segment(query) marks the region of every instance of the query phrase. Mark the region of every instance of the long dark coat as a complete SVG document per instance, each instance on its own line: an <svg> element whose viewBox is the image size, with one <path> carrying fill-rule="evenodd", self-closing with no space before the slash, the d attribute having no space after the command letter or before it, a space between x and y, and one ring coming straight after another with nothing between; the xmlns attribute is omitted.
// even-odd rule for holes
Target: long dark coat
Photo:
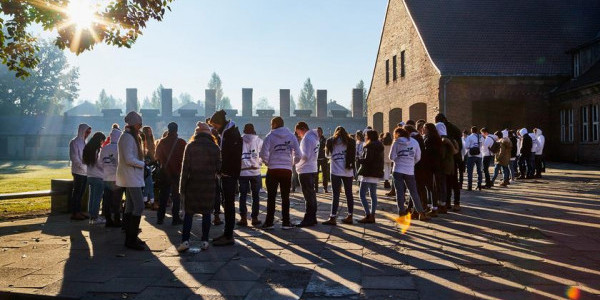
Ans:
<svg viewBox="0 0 600 300"><path fill-rule="evenodd" d="M195 136L193 141L186 146L184 154L181 172L180 189L180 193L184 202L183 205L186 213L202 214L211 213L214 206L214 202L216 190L215 178L221 167L222 162L219 148L214 141L211 135L204 133L200 133Z"/></svg>

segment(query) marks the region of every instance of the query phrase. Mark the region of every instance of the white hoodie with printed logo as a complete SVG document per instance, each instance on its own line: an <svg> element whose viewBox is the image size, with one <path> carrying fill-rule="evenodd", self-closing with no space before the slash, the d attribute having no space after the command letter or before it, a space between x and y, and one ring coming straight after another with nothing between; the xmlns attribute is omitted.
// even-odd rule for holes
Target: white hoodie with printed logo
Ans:
<svg viewBox="0 0 600 300"><path fill-rule="evenodd" d="M263 142L257 135L249 134L245 134L242 136L243 142L242 156L241 163L241 169L240 176L246 176L244 177L255 176L260 176L261 161L259 156L263 143Z"/></svg>
<svg viewBox="0 0 600 300"><path fill-rule="evenodd" d="M317 163L319 147L320 143L317 131L315 130L308 130L304 136L300 144L300 148L301 156L300 161L296 163L296 169L298 174L314 173L318 173L318 167Z"/></svg>
<svg viewBox="0 0 600 300"><path fill-rule="evenodd" d="M300 151L297 138L288 128L282 127L273 130L265 137L259 156L263 163L270 169L282 169L291 170L295 162L300 160Z"/></svg>
<svg viewBox="0 0 600 300"><path fill-rule="evenodd" d="M77 137L71 140L69 146L69 152L71 164L71 172L78 175L87 176L87 166L83 163L82 158L83 150L86 144L85 139L85 132L91 127L84 123L79 125Z"/></svg>
<svg viewBox="0 0 600 300"><path fill-rule="evenodd" d="M537 155L542 155L543 153L544 148L545 144L545 137L543 134L542 130L538 128L535 134L538 145L537 146L537 151L534 153Z"/></svg>
<svg viewBox="0 0 600 300"><path fill-rule="evenodd" d="M110 135L110 143L102 148L100 152L100 158L103 165L103 180L108 182L112 182L116 181L116 176L118 161L118 142L120 137L122 133L119 129L113 129Z"/></svg>
<svg viewBox="0 0 600 300"><path fill-rule="evenodd" d="M333 147L332 152L327 156L331 159L330 170L331 174L336 176L345 177L354 177L354 169L346 169L346 163L347 145L344 145L342 141L338 137L333 143Z"/></svg>
<svg viewBox="0 0 600 300"><path fill-rule="evenodd" d="M414 175L414 165L420 161L421 157L421 152L420 147L417 141L413 138L399 137L393 144L391 150L389 154L389 159L394 161L394 173L399 173L407 175Z"/></svg>

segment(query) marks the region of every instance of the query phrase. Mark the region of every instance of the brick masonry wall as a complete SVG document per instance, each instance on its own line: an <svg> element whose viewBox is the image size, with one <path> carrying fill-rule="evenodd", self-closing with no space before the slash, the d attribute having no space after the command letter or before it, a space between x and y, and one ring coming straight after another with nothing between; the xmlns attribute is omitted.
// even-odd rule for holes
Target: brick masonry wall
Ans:
<svg viewBox="0 0 600 300"><path fill-rule="evenodd" d="M600 85L594 88L584 89L570 93L558 95L552 99L553 103L550 115L551 121L551 131L545 134L547 138L550 150L551 159L555 160L582 163L588 163L600 165L600 142L593 142L581 143L581 114L580 110L582 106L595 105L600 105ZM570 143L564 143L560 142L561 125L560 122L560 111L564 109L574 109L574 142Z"/></svg>
<svg viewBox="0 0 600 300"><path fill-rule="evenodd" d="M389 4L384 29L374 72L370 93L368 99L368 123L373 126L373 117L375 113L383 113L383 130L389 130L390 111L395 108L402 108L402 120L406 121L410 118L409 111L410 106L416 103L427 103L427 120L433 120L439 106L438 93L440 75L428 56L417 31L413 24L402 0L392 0ZM406 69L405 76L401 77L400 61L401 51L405 51L405 65ZM393 55L397 55L398 79L393 81ZM390 82L386 85L386 60L390 61Z"/></svg>

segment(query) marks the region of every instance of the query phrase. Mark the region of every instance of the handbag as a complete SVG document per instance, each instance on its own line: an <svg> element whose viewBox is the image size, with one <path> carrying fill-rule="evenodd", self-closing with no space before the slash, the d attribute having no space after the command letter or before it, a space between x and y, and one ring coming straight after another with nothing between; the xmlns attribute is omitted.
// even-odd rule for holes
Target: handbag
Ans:
<svg viewBox="0 0 600 300"><path fill-rule="evenodd" d="M477 135L477 147L473 147L469 149L469 155L472 156L476 156L480 154L481 152L479 143L480 145L479 139L480 141L479 135Z"/></svg>
<svg viewBox="0 0 600 300"><path fill-rule="evenodd" d="M169 162L171 158L175 147L177 143L177 138L174 142L169 154L167 160L164 165L157 164L157 167L156 167L154 172L155 176L155 184L158 186L165 186L170 184L171 180L170 175L168 172L167 167Z"/></svg>

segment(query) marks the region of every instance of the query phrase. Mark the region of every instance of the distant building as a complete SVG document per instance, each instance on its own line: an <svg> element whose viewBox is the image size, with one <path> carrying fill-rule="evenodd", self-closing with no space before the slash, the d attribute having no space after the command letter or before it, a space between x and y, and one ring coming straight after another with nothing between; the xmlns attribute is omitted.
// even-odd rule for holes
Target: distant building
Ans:
<svg viewBox="0 0 600 300"><path fill-rule="evenodd" d="M391 131L399 121L424 119L431 122L437 113L442 112L453 122L465 129L473 125L485 126L491 129L541 127L548 139L547 152L564 160L600 162L600 151L597 139L593 141L594 120L597 120L598 90L585 85L571 88L563 86L577 73L576 78L598 78L586 72L593 72L600 55L594 44L600 28L600 2L583 0L565 1L543 0L513 1L479 0L389 0L388 6L368 99L368 123L379 131ZM573 110L564 120L563 128L581 128L579 136L573 138L569 147L553 147L560 144L560 136L561 112L555 110L559 102ZM568 51L579 45L587 50L578 55ZM587 125L577 124L580 116L587 116ZM580 152L575 155L568 148L577 148ZM584 134L589 126L590 138Z"/></svg>
<svg viewBox="0 0 600 300"><path fill-rule="evenodd" d="M84 101L84 102L64 112L64 116L98 116L102 115L101 112L96 105L90 102L86 101Z"/></svg>

